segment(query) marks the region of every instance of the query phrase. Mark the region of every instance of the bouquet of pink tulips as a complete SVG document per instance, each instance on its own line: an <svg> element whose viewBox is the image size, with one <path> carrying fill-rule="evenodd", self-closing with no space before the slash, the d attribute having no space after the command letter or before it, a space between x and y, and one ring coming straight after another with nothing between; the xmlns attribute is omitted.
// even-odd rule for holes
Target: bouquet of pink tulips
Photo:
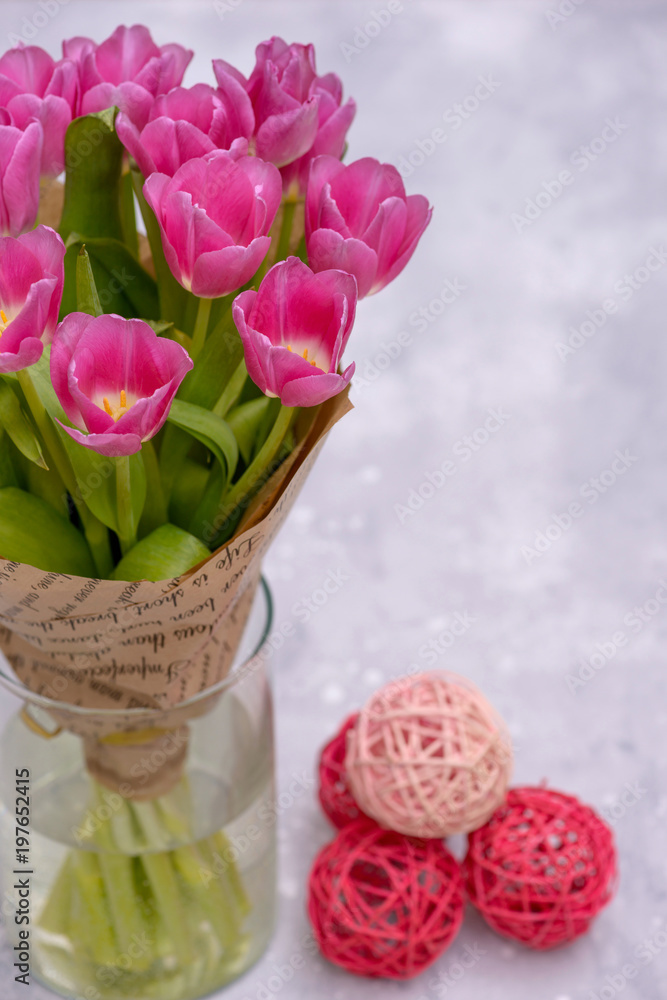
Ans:
<svg viewBox="0 0 667 1000"><path fill-rule="evenodd" d="M59 61L35 46L14 48L0 58L0 439L0 559L77 579L70 585L80 602L103 580L110 605L117 597L110 581L179 581L239 537L255 502L262 517L281 493L267 490L309 436L333 398L346 391L355 367L341 362L352 330L358 300L383 288L404 268L431 216L425 197L407 194L397 169L370 158L341 163L355 108L335 74L317 75L313 47L273 38L259 45L249 79L221 59L212 63L215 82L181 86L192 53L176 43L158 47L144 26L120 27L100 45L81 37L66 41ZM219 983L221 969L237 967L244 945L245 898L232 864L214 894L202 892L195 875L221 839L189 844L187 790L181 785L151 801L125 802L90 849L70 852L41 915L41 928L94 966L108 966L131 932L140 935L151 912L151 942L140 971L169 954L195 977L177 995L195 996ZM5 637L3 647L14 664L23 662L32 635L17 597L2 621L16 623L20 655L13 659ZM62 616L52 617L25 683L35 683L47 656L60 670L59 652L47 649ZM210 952L204 964L188 950L188 925L210 927ZM153 995L149 982L135 978L127 986L134 996Z"/></svg>
<svg viewBox="0 0 667 1000"><path fill-rule="evenodd" d="M290 450L313 409L347 387L355 364L339 367L353 324L357 299L383 288L405 266L429 220L430 210L422 195L407 196L397 169L367 157L344 167L340 160L356 105L341 101L341 83L334 74L316 75L313 48L273 38L257 47L255 68L248 79L223 60L214 60L215 85L180 86L192 53L176 44L157 47L145 26L120 27L100 46L85 37L67 40L59 62L37 47L14 48L0 58L0 216L4 233L0 261L0 425L0 555L48 570L121 579L166 578L186 570L231 537L254 489ZM66 169L62 208L51 179ZM140 209L148 241L138 231L135 206Z"/></svg>

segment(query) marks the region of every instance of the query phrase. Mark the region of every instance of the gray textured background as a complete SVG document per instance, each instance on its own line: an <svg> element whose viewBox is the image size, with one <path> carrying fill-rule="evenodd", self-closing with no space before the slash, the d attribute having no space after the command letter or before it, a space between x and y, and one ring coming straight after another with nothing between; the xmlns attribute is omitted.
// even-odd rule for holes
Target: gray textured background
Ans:
<svg viewBox="0 0 667 1000"><path fill-rule="evenodd" d="M70 0L34 40L55 53L62 36L89 33L101 41L119 21L148 23L159 42L177 40L198 50L186 80L210 79L209 60L219 55L249 71L255 43L273 33L316 44L319 70L339 73L360 107L350 134L349 159L369 155L397 164L440 127L447 138L407 178L408 192L423 192L435 206L434 218L409 268L386 291L362 303L348 353L366 380L352 393L357 408L336 429L265 566L276 597L276 625L291 621L297 632L274 656L280 786L286 789L295 775L313 775L317 750L347 712L360 704L385 679L427 662L423 645L463 619L468 625L436 662L474 678L508 720L516 746L516 783L541 781L579 795L613 819L621 858L621 891L587 937L567 949L540 956L495 937L472 913L452 948L429 973L406 985L355 979L305 951L304 887L312 857L332 833L309 792L296 797L281 819L280 926L266 959L223 993L228 1000L323 998L330 1000L437 1000L598 1000L656 1000L667 995L667 948L660 950L667 911L665 848L667 683L663 666L666 608L655 596L667 571L665 535L665 295L667 280L666 174L667 8L659 2L410 2L362 49L358 32L387 2L265 2L99 3ZM528 226L514 218L565 169L573 179ZM456 471L410 515L396 510L449 458ZM2 3L0 42L38 9L35 3ZM575 350L558 349L607 299L617 308L590 337L574 334ZM480 961L453 987L443 978L467 945L477 945ZM303 609L331 573L345 575L338 591L313 615ZM482 433L489 409L502 412L502 426L468 456L464 437ZM463 120L455 108L474 92L482 76L495 91ZM383 371L377 357L404 330L413 339ZM278 969L299 953L305 967L282 985ZM564 531L553 520L575 502L580 513ZM13 986L4 966L2 994L12 1000L28 993ZM448 280L462 291L444 307L437 302ZM608 118L619 135L602 151L599 141ZM617 451L627 455L624 469L607 475ZM630 962L639 970L629 982L620 970ZM643 961L645 940L659 953ZM640 270L653 251L654 272ZM34 1000L48 995L33 985Z"/></svg>

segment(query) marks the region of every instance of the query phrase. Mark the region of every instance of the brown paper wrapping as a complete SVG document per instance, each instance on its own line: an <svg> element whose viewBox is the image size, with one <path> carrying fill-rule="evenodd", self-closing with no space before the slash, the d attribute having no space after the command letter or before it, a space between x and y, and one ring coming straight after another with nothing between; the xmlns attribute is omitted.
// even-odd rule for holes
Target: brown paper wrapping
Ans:
<svg viewBox="0 0 667 1000"><path fill-rule="evenodd" d="M211 709L219 694L187 706L182 704L225 678L232 664L248 616L259 577L262 557L288 514L320 450L328 431L351 407L347 391L322 405L303 439L261 489L248 507L235 537L198 566L178 578L160 582L124 582L83 578L43 571L23 563L0 561L0 647L20 680L31 692L89 710L84 713L48 709L57 724L83 737L89 770L104 783L116 788L131 769L133 754L147 751L148 727L159 725L157 740L171 738L193 717ZM169 756L169 765L141 795L160 794L178 779L187 743L184 739L182 753ZM123 714L122 709L160 710L158 725L147 715ZM112 717L94 714L94 709L119 709Z"/></svg>

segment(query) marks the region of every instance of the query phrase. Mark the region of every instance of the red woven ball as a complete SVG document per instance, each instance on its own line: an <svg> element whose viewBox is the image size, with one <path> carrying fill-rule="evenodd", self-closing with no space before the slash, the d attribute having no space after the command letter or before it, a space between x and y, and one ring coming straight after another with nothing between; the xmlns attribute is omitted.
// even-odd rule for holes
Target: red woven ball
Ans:
<svg viewBox="0 0 667 1000"><path fill-rule="evenodd" d="M595 916L612 898L617 883L617 861L612 832L593 810L579 802L575 797L541 787L524 787L510 790L506 801L484 826L469 835L469 849L463 866L469 898L493 929L534 949L545 950L570 942L586 932Z"/></svg>
<svg viewBox="0 0 667 1000"><path fill-rule="evenodd" d="M317 856L310 876L308 908L316 939L324 956L332 962L355 974L393 979L408 979L422 972L447 948L458 932L464 909L463 886L459 865L441 841L416 839L382 829L366 818L347 825Z"/></svg>
<svg viewBox="0 0 667 1000"><path fill-rule="evenodd" d="M359 713L354 713L347 718L338 733L322 750L319 763L319 798L322 808L333 825L340 829L349 823L364 816L352 795L346 778L345 761L347 733L356 723Z"/></svg>

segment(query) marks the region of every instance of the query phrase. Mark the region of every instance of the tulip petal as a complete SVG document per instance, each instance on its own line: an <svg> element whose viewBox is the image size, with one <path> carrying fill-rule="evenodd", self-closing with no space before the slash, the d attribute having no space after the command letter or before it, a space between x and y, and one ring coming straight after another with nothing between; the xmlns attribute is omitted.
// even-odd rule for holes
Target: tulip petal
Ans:
<svg viewBox="0 0 667 1000"><path fill-rule="evenodd" d="M339 160L332 156L321 155L315 157L310 163L305 208L306 239L320 225L319 216L321 195L326 185L330 185L336 175L346 168Z"/></svg>
<svg viewBox="0 0 667 1000"><path fill-rule="evenodd" d="M86 434L77 429L71 428L58 421L63 430L74 440L80 444L95 451L100 454L110 457L118 457L131 455L140 451L142 442L138 435L132 434L114 434L113 432L97 434Z"/></svg>
<svg viewBox="0 0 667 1000"><path fill-rule="evenodd" d="M343 375L333 374L322 374L296 379L285 384L280 397L283 405L305 407L316 406L343 391L351 379L355 369L355 365L353 362L346 370Z"/></svg>
<svg viewBox="0 0 667 1000"><path fill-rule="evenodd" d="M50 361L50 370L51 380L56 394L67 416L74 423L82 427L83 421L80 411L70 394L68 374L70 360L79 341L94 318L91 315L79 312L72 312L58 326L55 333L51 350Z"/></svg>
<svg viewBox="0 0 667 1000"><path fill-rule="evenodd" d="M380 279L386 274L398 255L405 236L407 217L407 208L405 200L394 197L382 202L374 219L364 235L364 240L377 254L377 274Z"/></svg>
<svg viewBox="0 0 667 1000"><path fill-rule="evenodd" d="M400 174L393 166L384 164L370 157L365 157L352 163L337 175L331 184L331 195L350 229L352 235L358 238L365 238L364 234L373 221L382 202L390 198L405 200L405 190Z"/></svg>
<svg viewBox="0 0 667 1000"><path fill-rule="evenodd" d="M31 285L17 315L6 327L0 339L0 354L15 354L19 352L20 346L25 339L39 339L42 343L42 334L46 327L50 312L51 300L57 285L57 279L53 276L40 278Z"/></svg>
<svg viewBox="0 0 667 1000"><path fill-rule="evenodd" d="M358 297L362 298L369 294L375 279L378 260L376 252L358 239L344 239L340 234L328 229L318 229L312 235L308 243L308 263L315 272L333 268L348 272L356 277L358 288Z"/></svg>
<svg viewBox="0 0 667 1000"><path fill-rule="evenodd" d="M19 371L36 363L42 356L44 345L41 339L33 337L26 337L20 343L15 353L4 350L0 351L0 373L6 373Z"/></svg>
<svg viewBox="0 0 667 1000"><path fill-rule="evenodd" d="M23 132L8 126L0 127L0 161L5 161L2 179L2 201L4 205L3 222L9 234L16 236L33 227L39 207L39 184L41 155L43 140L43 131L40 122L32 121ZM15 143L7 164L6 157L10 143ZM14 134L18 132L19 137L17 142Z"/></svg>
<svg viewBox="0 0 667 1000"><path fill-rule="evenodd" d="M433 210L429 208L427 199L419 194L407 197L407 209L408 215L405 235L399 251L395 259L387 270L379 283L374 284L371 293L378 291L384 287L400 273L411 258L422 235L430 221Z"/></svg>
<svg viewBox="0 0 667 1000"><path fill-rule="evenodd" d="M133 80L150 59L160 57L160 50L154 42L148 29L142 25L135 25L129 28L120 26L103 42L96 48L95 59L98 70L104 80L116 85L128 80Z"/></svg>
<svg viewBox="0 0 667 1000"><path fill-rule="evenodd" d="M264 236L252 240L248 247L233 246L200 254L195 261L192 279L192 292L196 295L206 297L218 297L229 294L240 287L252 278L267 254L270 244L270 237Z"/></svg>
<svg viewBox="0 0 667 1000"><path fill-rule="evenodd" d="M302 105L280 114L273 114L266 118L256 132L256 147L258 156L280 167L300 157L310 149L317 133L318 121L317 109L319 98L310 98Z"/></svg>
<svg viewBox="0 0 667 1000"><path fill-rule="evenodd" d="M51 56L44 50L36 46L24 46L8 50L0 59L0 74L15 82L23 93L33 94L42 98L53 75L55 63Z"/></svg>

